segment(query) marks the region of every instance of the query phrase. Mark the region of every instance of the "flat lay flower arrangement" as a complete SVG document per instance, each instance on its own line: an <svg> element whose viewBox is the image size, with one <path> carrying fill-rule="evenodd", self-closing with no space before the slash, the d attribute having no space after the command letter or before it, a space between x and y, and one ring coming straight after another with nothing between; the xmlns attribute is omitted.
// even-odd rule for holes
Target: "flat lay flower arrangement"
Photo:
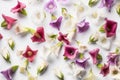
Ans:
<svg viewBox="0 0 120 80"><path fill-rule="evenodd" d="M119 34L120 30L119 26L120 20L120 0L0 0L0 15L1 13L0 22L1 23L0 32L0 80L49 80L47 79L54 80L107 80L105 79L112 80L120 80L120 41Z"/></svg>

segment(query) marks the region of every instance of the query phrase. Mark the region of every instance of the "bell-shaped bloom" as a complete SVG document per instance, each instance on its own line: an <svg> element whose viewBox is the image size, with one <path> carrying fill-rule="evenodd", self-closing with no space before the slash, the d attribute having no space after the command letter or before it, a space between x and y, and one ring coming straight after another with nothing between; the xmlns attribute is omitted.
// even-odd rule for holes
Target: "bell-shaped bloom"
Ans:
<svg viewBox="0 0 120 80"><path fill-rule="evenodd" d="M56 10L57 6L54 0L50 0L50 1L46 3L45 7L46 11L50 12L51 13L52 13Z"/></svg>
<svg viewBox="0 0 120 80"><path fill-rule="evenodd" d="M89 28L89 22L86 22L85 19L84 20L77 24L78 30L80 33L83 32L87 31Z"/></svg>
<svg viewBox="0 0 120 80"><path fill-rule="evenodd" d="M18 68L18 66L16 65L14 66L10 67L12 68L6 69L8 70L1 71L1 75L2 73L3 75L6 79L7 80L14 80L12 79L14 75Z"/></svg>
<svg viewBox="0 0 120 80"><path fill-rule="evenodd" d="M59 30L60 30L60 28L62 21L62 16L60 16L57 20L50 22L50 25L55 28Z"/></svg>
<svg viewBox="0 0 120 80"><path fill-rule="evenodd" d="M67 37L67 34L62 34L64 33L59 32L58 40L61 41L62 41L67 44L69 44L70 43Z"/></svg>
<svg viewBox="0 0 120 80"><path fill-rule="evenodd" d="M3 16L4 20L1 24L1 27L4 27L8 29L8 30L12 28L12 26L15 22L16 21L18 20L11 17L7 16L3 14L2 13L2 18Z"/></svg>
<svg viewBox="0 0 120 80"><path fill-rule="evenodd" d="M17 5L11 9L11 12L16 13L17 12L22 14L26 16L27 15L26 10L25 11L26 5L23 3L18 1Z"/></svg>
<svg viewBox="0 0 120 80"><path fill-rule="evenodd" d="M104 77L109 74L109 64L104 64L104 65L101 69L100 75L101 73Z"/></svg>
<svg viewBox="0 0 120 80"><path fill-rule="evenodd" d="M41 43L47 41L45 39L44 28L42 27L38 27L36 31L31 39L32 39L32 42L37 42Z"/></svg>
<svg viewBox="0 0 120 80"><path fill-rule="evenodd" d="M112 7L114 3L114 0L102 0L101 3L100 7L107 7L109 12L110 12Z"/></svg>
<svg viewBox="0 0 120 80"><path fill-rule="evenodd" d="M29 60L31 63L33 61L38 51L39 50L32 50L28 45L26 49L26 50L23 54L23 56Z"/></svg>
<svg viewBox="0 0 120 80"><path fill-rule="evenodd" d="M99 49L97 48L95 49L94 49L90 51L89 52L89 53L93 60L93 64L97 64L97 58L99 51Z"/></svg>
<svg viewBox="0 0 120 80"><path fill-rule="evenodd" d="M74 47L68 45L66 46L65 47L64 52L64 56L68 58L68 59L72 59L76 58L76 57L78 53L78 49Z"/></svg>
<svg viewBox="0 0 120 80"><path fill-rule="evenodd" d="M86 68L88 63L89 58L88 58L81 60L77 59L76 61L76 65L77 64L80 66L84 68Z"/></svg>
<svg viewBox="0 0 120 80"><path fill-rule="evenodd" d="M104 27L106 34L107 37L111 37L116 35L117 23L117 22L110 20L109 21L106 17L105 21L106 19L106 22L104 26Z"/></svg>

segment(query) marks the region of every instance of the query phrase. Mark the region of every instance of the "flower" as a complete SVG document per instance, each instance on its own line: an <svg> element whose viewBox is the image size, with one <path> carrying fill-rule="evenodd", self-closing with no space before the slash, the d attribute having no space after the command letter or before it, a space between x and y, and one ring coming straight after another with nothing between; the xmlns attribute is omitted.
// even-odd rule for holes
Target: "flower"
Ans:
<svg viewBox="0 0 120 80"><path fill-rule="evenodd" d="M26 49L26 50L23 54L24 57L28 58L28 59L31 63L34 59L38 51L39 50L32 50L28 45Z"/></svg>
<svg viewBox="0 0 120 80"><path fill-rule="evenodd" d="M55 28L59 30L60 30L60 28L62 20L62 16L60 16L57 20L50 22L50 25Z"/></svg>
<svg viewBox="0 0 120 80"><path fill-rule="evenodd" d="M12 28L12 26L15 22L16 21L18 20L11 17L7 16L3 14L2 13L2 18L3 16L4 20L1 24L1 27L4 27L8 29L8 30Z"/></svg>
<svg viewBox="0 0 120 80"><path fill-rule="evenodd" d="M119 80L120 79L119 75L120 77L120 72L118 68L116 67L112 67L110 70L111 77L116 80Z"/></svg>
<svg viewBox="0 0 120 80"><path fill-rule="evenodd" d="M116 8L116 11L120 17L120 3L119 3Z"/></svg>
<svg viewBox="0 0 120 80"><path fill-rule="evenodd" d="M67 38L67 34L62 34L64 33L59 32L58 40L61 41L62 41L67 44L69 44L70 43L68 39Z"/></svg>
<svg viewBox="0 0 120 80"><path fill-rule="evenodd" d="M7 80L12 80L13 76L17 70L18 69L18 65L14 65L16 66L13 66L10 68L6 70L2 71L1 70L1 75L2 73Z"/></svg>
<svg viewBox="0 0 120 80"><path fill-rule="evenodd" d="M91 56L93 60L93 64L97 64L97 58L99 51L99 49L97 48L95 49L94 49L90 51L89 52L89 53Z"/></svg>
<svg viewBox="0 0 120 80"><path fill-rule="evenodd" d="M59 80L64 80L64 75L60 70L59 71L57 67L55 70L54 68L54 72L56 76L57 76Z"/></svg>
<svg viewBox="0 0 120 80"><path fill-rule="evenodd" d="M68 58L69 59L74 59L78 53L78 49L74 47L67 45L66 44L64 51L64 56Z"/></svg>
<svg viewBox="0 0 120 80"><path fill-rule="evenodd" d="M81 60L77 59L76 61L76 65L77 64L80 66L84 68L86 68L88 63L89 58L88 58Z"/></svg>
<svg viewBox="0 0 120 80"><path fill-rule="evenodd" d="M96 32L89 37L89 42L92 43L96 43L98 41L99 37L99 33L97 32Z"/></svg>
<svg viewBox="0 0 120 80"><path fill-rule="evenodd" d="M106 17L105 21L106 19L106 22L104 26L104 27L106 34L107 37L111 37L116 35L117 23L117 22L110 20L109 21Z"/></svg>
<svg viewBox="0 0 120 80"><path fill-rule="evenodd" d="M110 12L112 7L114 3L114 0L102 0L100 7L107 7L109 12Z"/></svg>
<svg viewBox="0 0 120 80"><path fill-rule="evenodd" d="M84 20L77 24L78 29L80 33L83 32L87 31L89 28L89 22L86 22L85 19Z"/></svg>
<svg viewBox="0 0 120 80"><path fill-rule="evenodd" d="M0 32L0 41L3 37L1 33Z"/></svg>
<svg viewBox="0 0 120 80"><path fill-rule="evenodd" d="M104 77L109 74L109 64L104 64L104 65L101 69L100 75L101 73Z"/></svg>
<svg viewBox="0 0 120 80"><path fill-rule="evenodd" d="M52 13L56 10L57 6L54 0L51 0L48 2L47 3L45 6L46 11L50 12L51 13Z"/></svg>
<svg viewBox="0 0 120 80"><path fill-rule="evenodd" d="M36 31L31 39L32 39L32 42L39 42L40 43L45 42L45 41L44 28L42 27L38 27Z"/></svg>
<svg viewBox="0 0 120 80"><path fill-rule="evenodd" d="M8 39L8 44L11 49L14 50L15 44L14 40L11 38Z"/></svg>
<svg viewBox="0 0 120 80"><path fill-rule="evenodd" d="M26 16L27 14L25 9L23 9L27 7L26 6L24 3L18 1L18 4L10 10L12 11L10 12L16 13L17 12L22 14Z"/></svg>

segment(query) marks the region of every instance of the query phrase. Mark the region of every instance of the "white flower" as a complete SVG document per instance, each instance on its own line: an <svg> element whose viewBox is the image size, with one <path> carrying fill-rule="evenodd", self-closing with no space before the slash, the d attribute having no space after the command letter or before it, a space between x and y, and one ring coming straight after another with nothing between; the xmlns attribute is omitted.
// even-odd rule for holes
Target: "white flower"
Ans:
<svg viewBox="0 0 120 80"><path fill-rule="evenodd" d="M89 72L88 76L83 80L97 80L97 78L92 71L92 68Z"/></svg>
<svg viewBox="0 0 120 80"><path fill-rule="evenodd" d="M37 77L30 75L28 76L28 80L37 80Z"/></svg>
<svg viewBox="0 0 120 80"><path fill-rule="evenodd" d="M58 80L64 80L64 74L57 68L55 69L54 70L55 75L60 79Z"/></svg>
<svg viewBox="0 0 120 80"><path fill-rule="evenodd" d="M89 41L91 43L96 43L98 40L99 36L99 32L96 32L90 36Z"/></svg>

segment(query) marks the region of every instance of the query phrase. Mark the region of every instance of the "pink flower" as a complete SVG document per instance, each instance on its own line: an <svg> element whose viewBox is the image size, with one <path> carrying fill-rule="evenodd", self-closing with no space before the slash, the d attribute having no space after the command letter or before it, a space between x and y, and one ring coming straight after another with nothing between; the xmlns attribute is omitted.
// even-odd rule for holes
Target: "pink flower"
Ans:
<svg viewBox="0 0 120 80"><path fill-rule="evenodd" d="M3 37L1 33L0 32L0 41Z"/></svg>
<svg viewBox="0 0 120 80"><path fill-rule="evenodd" d="M93 64L97 64L98 63L97 58L99 51L99 49L97 48L95 49L94 49L90 51L89 52L89 53L93 60Z"/></svg>
<svg viewBox="0 0 120 80"><path fill-rule="evenodd" d="M108 65L104 64L104 65L101 69L100 75L101 73L104 77L109 74L109 63Z"/></svg>
<svg viewBox="0 0 120 80"><path fill-rule="evenodd" d="M107 37L111 37L116 35L117 23L117 22L110 20L109 21L106 17L105 21L106 19L106 22L104 26L104 27L106 34Z"/></svg>
<svg viewBox="0 0 120 80"><path fill-rule="evenodd" d="M61 41L66 42L64 43L69 44L70 43L68 39L67 38L67 34L62 34L64 33L59 32L58 40Z"/></svg>
<svg viewBox="0 0 120 80"><path fill-rule="evenodd" d="M29 60L31 63L33 61L38 51L39 50L32 50L28 45L26 49L26 50L23 54L23 56Z"/></svg>
<svg viewBox="0 0 120 80"><path fill-rule="evenodd" d="M70 46L66 45L68 46L65 46L64 55L66 57L69 59L73 59L77 57L76 56L78 53L78 49L74 47Z"/></svg>
<svg viewBox="0 0 120 80"><path fill-rule="evenodd" d="M26 5L23 3L18 1L18 4L10 10L12 11L10 12L16 13L16 12L20 13L24 15L27 15L26 10L23 8L26 8Z"/></svg>
<svg viewBox="0 0 120 80"><path fill-rule="evenodd" d="M40 43L45 42L45 41L44 28L42 27L38 27L36 31L31 39L32 39L32 42L39 42Z"/></svg>
<svg viewBox="0 0 120 80"><path fill-rule="evenodd" d="M7 29L11 29L12 26L15 22L16 21L18 20L11 17L7 16L3 14L2 13L2 17L4 18L4 20L1 24L1 26L7 28Z"/></svg>

